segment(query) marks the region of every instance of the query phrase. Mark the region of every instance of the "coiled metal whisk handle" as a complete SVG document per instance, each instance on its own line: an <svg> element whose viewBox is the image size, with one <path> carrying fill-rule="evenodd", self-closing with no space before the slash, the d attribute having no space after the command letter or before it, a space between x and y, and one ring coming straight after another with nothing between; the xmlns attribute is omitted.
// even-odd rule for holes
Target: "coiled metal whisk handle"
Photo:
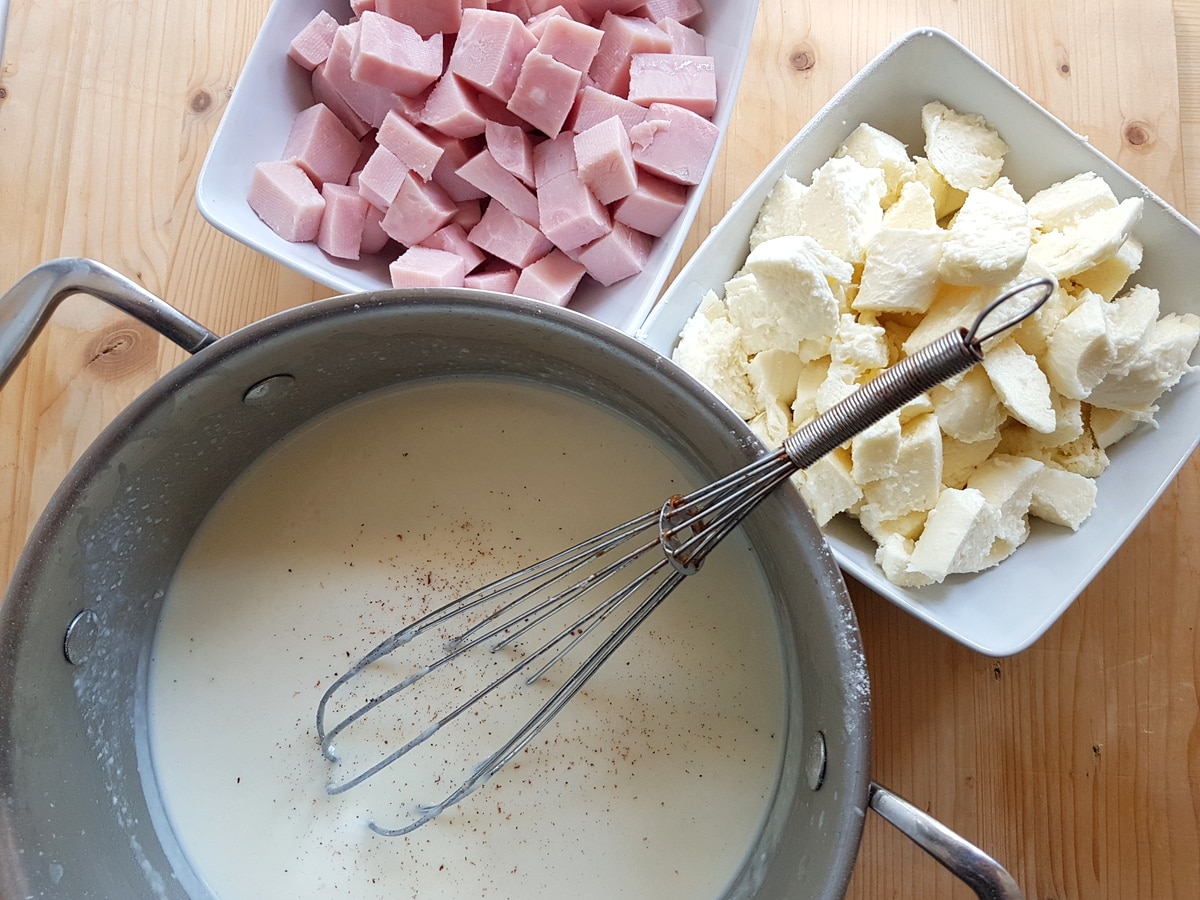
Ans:
<svg viewBox="0 0 1200 900"><path fill-rule="evenodd" d="M984 359L983 343L1020 323L1042 306L1058 287L1051 278L1043 277L1023 283L1001 294L983 309L969 328L958 328L897 363L785 439L780 448L731 475L685 497L675 497L665 503L658 518L663 551L677 571L689 575L698 570L708 552L777 485L839 447L859 433L937 385L971 368ZM986 332L983 325L999 308L1021 294L1040 288L1041 294L1031 303Z"/></svg>

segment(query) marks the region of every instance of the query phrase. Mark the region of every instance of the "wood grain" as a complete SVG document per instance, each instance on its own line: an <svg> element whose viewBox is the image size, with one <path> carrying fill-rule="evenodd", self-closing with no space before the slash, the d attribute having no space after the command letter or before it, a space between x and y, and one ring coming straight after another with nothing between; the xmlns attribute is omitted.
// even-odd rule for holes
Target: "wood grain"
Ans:
<svg viewBox="0 0 1200 900"><path fill-rule="evenodd" d="M1196 685L1200 674L1200 550L1194 537L1200 515L1200 463L1194 458L1102 575L1035 647L1011 659L982 658L940 636L857 584L851 586L867 647L874 702L873 775L984 847L1010 868L1031 899L1200 897L1200 734ZM40 261L62 255L90 255L124 272L220 333L329 293L215 232L196 213L192 193L203 156L267 6L267 0L12 0L0 82L0 285L9 285ZM1200 0L847 0L839 3L762 0L754 45L718 170L684 250L688 255L764 164L862 66L910 27L929 25L947 30L1193 220L1200 214ZM0 395L0 571L6 581L34 523L69 467L113 416L184 354L93 300L67 300ZM955 898L971 894L877 817L868 815L859 862L848 894L855 898Z"/></svg>

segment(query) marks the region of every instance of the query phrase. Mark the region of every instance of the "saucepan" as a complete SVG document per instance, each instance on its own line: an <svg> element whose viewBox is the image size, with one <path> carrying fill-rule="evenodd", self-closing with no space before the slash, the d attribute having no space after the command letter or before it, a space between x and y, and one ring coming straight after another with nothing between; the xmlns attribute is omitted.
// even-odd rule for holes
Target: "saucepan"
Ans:
<svg viewBox="0 0 1200 900"><path fill-rule="evenodd" d="M0 379L8 375L59 299L84 292L123 308L193 354L127 407L84 454L47 506L22 554L0 614L0 898L197 897L200 880L183 863L169 828L156 828L161 806L146 755L147 666L157 618L173 573L201 520L238 474L286 434L333 407L385 387L456 375L526 379L591 397L670 443L705 478L730 472L762 452L745 423L668 360L627 335L574 312L500 294L433 289L352 294L297 307L220 338L109 268L87 260L64 258L37 267L0 299ZM839 570L799 495L788 487L767 500L744 524L775 601L789 687L784 762L761 830L726 897L830 897L844 894L858 849L867 808L882 814L984 897L1017 898L1022 893L999 863L869 778L870 693L858 626Z"/></svg>

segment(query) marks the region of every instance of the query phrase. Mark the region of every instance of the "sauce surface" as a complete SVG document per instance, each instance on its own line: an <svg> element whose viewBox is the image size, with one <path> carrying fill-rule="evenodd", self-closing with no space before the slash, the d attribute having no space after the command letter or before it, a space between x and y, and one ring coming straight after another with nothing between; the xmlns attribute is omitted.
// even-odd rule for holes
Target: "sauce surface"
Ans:
<svg viewBox="0 0 1200 900"><path fill-rule="evenodd" d="M758 831L776 780L782 746L784 679L773 608L760 571L741 531L733 532L696 577L686 579L536 740L496 777L430 823L403 837L380 837L366 827L370 820L388 828L405 820L404 806L442 798L414 792L399 765L344 793L329 797L324 786L348 773L321 757L313 720L317 702L329 683L376 643L430 608L655 507L666 497L699 484L659 441L611 412L572 395L511 382L445 381L376 394L325 415L271 449L237 480L208 515L185 554L166 599L149 672L148 718L151 755L165 811L191 866L219 900L344 896L357 898L444 897L702 898L719 896L739 868ZM449 744L450 766L477 763L523 721L521 713L504 723L502 707L491 716L497 723ZM348 755L368 753L382 737L368 728ZM402 709L375 712L391 722Z"/></svg>

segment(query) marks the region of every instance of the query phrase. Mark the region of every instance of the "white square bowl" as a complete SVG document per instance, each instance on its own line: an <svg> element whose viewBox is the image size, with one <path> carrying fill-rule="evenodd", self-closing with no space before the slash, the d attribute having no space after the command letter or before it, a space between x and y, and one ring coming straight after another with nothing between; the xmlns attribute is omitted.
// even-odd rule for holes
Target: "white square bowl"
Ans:
<svg viewBox="0 0 1200 900"><path fill-rule="evenodd" d="M246 198L255 163L280 158L295 115L313 103L309 74L285 57L292 38L323 8L342 23L350 17L350 0L275 0L268 12L214 136L197 182L196 201L201 214L220 231L330 288L346 293L391 288L386 259L379 257L350 263L329 257L313 243L291 243L279 237L249 208ZM699 184L691 187L683 212L665 235L657 239L643 272L607 288L586 278L569 306L624 331L631 331L644 320L661 291L698 208L716 161L718 144ZM705 13L693 27L705 34L709 53L714 59L719 99L712 120L724 137L752 36L758 4L736 0L704 0Z"/></svg>
<svg viewBox="0 0 1200 900"><path fill-rule="evenodd" d="M786 173L806 183L859 123L866 122L900 139L919 153L924 143L919 111L926 102L936 99L963 113L980 113L998 130L1011 149L1003 170L1023 197L1080 172L1093 171L1104 177L1119 198L1143 197L1145 211L1133 234L1145 245L1143 265L1132 281L1160 290L1163 312L1200 312L1200 298L1195 289L1200 230L949 36L936 30L918 30L901 38L851 80L798 134L737 201L691 258L637 333L643 341L670 356L682 327L710 288L722 294L724 283L740 268L748 252L748 237L763 201L779 177ZM1077 533L1034 520L1032 537L1000 566L976 574L951 576L943 584L917 589L900 588L888 581L874 561L875 544L856 522L843 514L823 529L836 558L846 572L916 616L980 653L1000 657L1025 649L1047 630L1092 580L1152 506L1200 441L1200 376L1191 373L1161 400L1157 430L1144 427L1110 448L1111 464L1098 480L1097 508Z"/></svg>

